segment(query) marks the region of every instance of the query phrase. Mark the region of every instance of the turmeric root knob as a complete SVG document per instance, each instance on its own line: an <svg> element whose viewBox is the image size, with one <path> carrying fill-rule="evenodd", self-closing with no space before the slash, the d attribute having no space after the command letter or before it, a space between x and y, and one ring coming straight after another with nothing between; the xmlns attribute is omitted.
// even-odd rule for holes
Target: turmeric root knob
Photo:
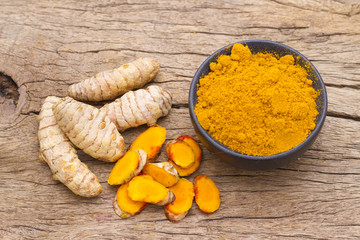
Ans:
<svg viewBox="0 0 360 240"><path fill-rule="evenodd" d="M114 162L124 155L125 149L124 139L117 130L115 125L110 120L105 113L100 111L95 107L75 100L69 97L65 97L57 103L53 105L52 109L58 125L74 145L83 150L84 152L97 159L108 162Z"/></svg>
<svg viewBox="0 0 360 240"><path fill-rule="evenodd" d="M158 125L157 125L149 128L138 136L134 141L130 147L130 150L135 149L140 149L144 150L147 154L148 160L147 158L147 162L154 162L160 153L161 148L166 139L166 130L165 128Z"/></svg>
<svg viewBox="0 0 360 240"><path fill-rule="evenodd" d="M147 156L146 152L140 149L135 149L137 150L129 150L121 159L117 161L110 174L108 179L108 183L111 185L119 185L125 183L129 181L135 176L139 174L143 168L146 162Z"/></svg>
<svg viewBox="0 0 360 240"><path fill-rule="evenodd" d="M149 203L133 201L128 195L128 191L127 190L129 183L124 183L126 184L121 185L118 190L115 198L113 201L113 206L116 214L120 216L122 218L128 218L132 216L141 212L148 204Z"/></svg>
<svg viewBox="0 0 360 240"><path fill-rule="evenodd" d="M38 137L40 148L39 158L48 164L53 174L53 178L61 182L69 188L75 194L85 197L93 197L97 196L102 192L102 188L97 177L88 169L87 165L80 161L73 146L70 141L65 135L65 134L60 128L56 121L52 108L56 104L60 102L60 98L50 96L45 99L38 117L39 122Z"/></svg>
<svg viewBox="0 0 360 240"><path fill-rule="evenodd" d="M195 161L193 165L191 167L187 168L183 168L174 163L170 158L169 161L174 166L178 173L180 177L188 176L195 172L199 167L201 162L202 154L201 148L200 147L196 140L189 136L185 135L177 138L179 140L181 140L189 145L192 149L195 155Z"/></svg>
<svg viewBox="0 0 360 240"><path fill-rule="evenodd" d="M85 101L97 101L110 100L133 89L140 88L153 79L154 79L161 65L155 60L148 58L140 58L132 62L123 65L118 68L101 72L97 74L93 77L72 85L68 88L68 95L78 100Z"/></svg>
<svg viewBox="0 0 360 240"><path fill-rule="evenodd" d="M149 126L153 126L159 118L167 115L171 109L172 102L172 98L169 92L158 86L148 86L146 89L139 89L135 91L130 91L126 93L121 97L108 104L105 105L99 110L105 113L116 126L120 132L124 131L129 128L139 126L146 123Z"/></svg>
<svg viewBox="0 0 360 240"><path fill-rule="evenodd" d="M220 193L217 187L213 181L211 179L204 175L199 175L194 179L195 185L194 183L195 193L195 200L198 206L202 211L207 213L211 213L215 211L219 208L221 202L220 197Z"/></svg>
<svg viewBox="0 0 360 240"><path fill-rule="evenodd" d="M147 175L141 175L133 178L129 183L128 192L129 196L133 201L137 201L151 203L161 206L165 205L175 200L174 194L164 186L154 180L151 176Z"/></svg>
<svg viewBox="0 0 360 240"><path fill-rule="evenodd" d="M165 214L169 220L173 222L177 222L184 218L190 209L192 205L194 197L194 188L193 183L184 178L181 178L175 185L169 188L169 190L173 192L175 195L175 201L165 206L164 211L165 209Z"/></svg>
<svg viewBox="0 0 360 240"><path fill-rule="evenodd" d="M172 161L177 165L183 168L188 168L192 166L195 162L195 156L194 152L190 146L186 143L180 140L176 139L176 140L169 141L166 146L166 150L168 154L168 158Z"/></svg>
<svg viewBox="0 0 360 240"><path fill-rule="evenodd" d="M160 183L166 187L170 187L176 184L179 180L179 176L176 170L171 163L167 162L163 162L159 163L147 163L144 167L142 172L145 174L150 175L156 181Z"/></svg>

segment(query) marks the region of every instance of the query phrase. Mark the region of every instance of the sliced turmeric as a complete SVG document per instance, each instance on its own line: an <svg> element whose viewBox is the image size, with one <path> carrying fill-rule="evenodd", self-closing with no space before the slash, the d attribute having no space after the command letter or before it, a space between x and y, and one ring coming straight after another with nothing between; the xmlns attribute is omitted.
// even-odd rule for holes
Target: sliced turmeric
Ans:
<svg viewBox="0 0 360 240"><path fill-rule="evenodd" d="M149 203L133 201L128 195L128 191L127 190L129 183L124 183L126 184L121 185L118 190L116 195L113 201L113 206L116 214L122 218L128 218L135 215L136 214L140 213L148 204Z"/></svg>
<svg viewBox="0 0 360 240"><path fill-rule="evenodd" d="M93 197L97 196L102 192L102 188L97 177L88 169L87 165L80 161L73 146L70 141L65 135L56 122L53 112L52 107L60 101L60 98L50 96L45 99L38 118L39 122L38 137L40 148L40 153L39 155L40 159L48 164L53 174L53 178L60 181L70 189L75 194L85 197Z"/></svg>
<svg viewBox="0 0 360 240"><path fill-rule="evenodd" d="M151 203L161 206L163 206L174 201L175 197L171 191L161 184L155 181L151 176L147 175L140 175L135 177L129 182L128 191L129 196L133 201L137 201Z"/></svg>
<svg viewBox="0 0 360 240"><path fill-rule="evenodd" d="M185 135L177 138L179 140L181 140L189 145L192 149L195 155L195 161L193 165L191 167L187 168L183 168L174 163L170 158L169 161L175 168L180 176L188 176L195 172L199 167L201 162L202 154L201 148L200 147L196 140L189 136Z"/></svg>
<svg viewBox="0 0 360 240"><path fill-rule="evenodd" d="M142 171L143 173L151 176L156 181L160 183L166 187L170 187L177 183L180 178L176 170L171 163L167 162L162 162L160 163L147 163L144 167Z"/></svg>
<svg viewBox="0 0 360 240"><path fill-rule="evenodd" d="M172 98L169 92L158 86L150 86L147 88L128 92L121 97L110 103L103 106L100 110L105 113L116 126L120 132L124 131L129 128L138 126L144 124L151 126L155 125L157 120L161 117L166 116L170 111L172 102Z"/></svg>
<svg viewBox="0 0 360 240"><path fill-rule="evenodd" d="M158 125L157 125L147 129L147 130L142 133L135 139L130 147L130 151L132 149L140 149L144 150L147 154L148 158L147 157L147 162L154 162L160 153L161 148L166 139L166 129Z"/></svg>
<svg viewBox="0 0 360 240"><path fill-rule="evenodd" d="M75 145L91 156L102 161L111 162L117 161L125 152L125 148L124 139L117 130L115 125L110 120L105 113L100 111L95 107L75 100L69 97L65 97L57 103L53 105L53 112L58 124L61 129L71 141Z"/></svg>
<svg viewBox="0 0 360 240"><path fill-rule="evenodd" d="M199 175L194 179L195 185L194 183L195 193L195 200L198 206L202 211L207 213L211 213L217 210L220 206L221 201L220 198L220 193L216 185L215 184L211 179L204 175Z"/></svg>
<svg viewBox="0 0 360 240"><path fill-rule="evenodd" d="M184 218L190 209L192 205L194 197L194 188L193 183L184 178L181 178L175 185L169 188L169 190L173 192L175 196L175 201L165 206L164 211L165 209L165 214L169 220L173 222L177 222Z"/></svg>
<svg viewBox="0 0 360 240"><path fill-rule="evenodd" d="M122 158L117 161L110 174L108 179L108 183L111 185L118 185L123 184L129 181L135 176L139 174L143 168L146 162L147 156L146 152L140 149L135 149L137 150L129 150Z"/></svg>
<svg viewBox="0 0 360 240"><path fill-rule="evenodd" d="M177 139L170 141L166 144L166 149L168 156L168 158L172 161L177 165L183 168L188 168L192 166L195 162L195 156L194 152L190 146L188 144L181 140Z"/></svg>
<svg viewBox="0 0 360 240"><path fill-rule="evenodd" d="M72 85L68 88L68 95L73 98L82 101L96 101L111 100L122 94L126 93L130 90L140 88L153 79L154 79L161 65L155 60L148 58L140 58L132 62L123 65L118 68L101 72L97 74L93 77Z"/></svg>

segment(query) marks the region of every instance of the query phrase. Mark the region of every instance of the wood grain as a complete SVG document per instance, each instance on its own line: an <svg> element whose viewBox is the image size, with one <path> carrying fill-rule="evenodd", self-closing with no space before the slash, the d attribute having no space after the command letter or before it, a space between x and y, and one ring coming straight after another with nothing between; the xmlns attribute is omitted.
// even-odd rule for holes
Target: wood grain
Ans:
<svg viewBox="0 0 360 240"><path fill-rule="evenodd" d="M11 77L18 86L19 99L4 107L4 101L0 100L0 239L11 239L200 239L360 239L360 234L360 66L360 4L355 0L324 0L196 1L192 0L176 1L114 1L108 0L92 1L3 0L0 4L0 72ZM204 214L194 204L187 217L177 224L168 222L161 207L148 206L141 214L123 221L113 211L111 203L117 189L105 183L113 165L98 161L80 152L79 156L98 177L104 189L99 198L85 199L74 195L66 187L52 179L49 167L38 160L37 118L43 99L48 95L65 96L68 86L103 70L115 67L140 57L153 57L161 63L161 69L154 82L173 93L174 104L170 115L158 123L168 129L168 140L183 134L195 136L188 113L187 94L192 77L200 64L214 51L228 44L247 39L265 39L281 42L298 50L310 59L320 72L327 86L329 105L327 120L319 137L310 150L300 159L282 168L263 172L254 172L233 168L204 149L204 159L197 174L206 174L213 179L221 191L222 203L220 209L212 214ZM146 127L141 127L124 132L127 146ZM167 159L163 149L159 161Z"/></svg>

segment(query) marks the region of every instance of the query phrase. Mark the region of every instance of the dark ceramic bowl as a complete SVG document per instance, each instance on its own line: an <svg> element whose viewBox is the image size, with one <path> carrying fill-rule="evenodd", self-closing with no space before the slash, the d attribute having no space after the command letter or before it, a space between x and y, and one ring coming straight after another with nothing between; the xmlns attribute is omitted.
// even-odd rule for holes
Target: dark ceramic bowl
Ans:
<svg viewBox="0 0 360 240"><path fill-rule="evenodd" d="M212 62L216 62L217 57L220 55L230 55L233 44L223 47L215 52L203 62L195 74L190 87L189 98L189 109L192 123L198 137L204 146L220 158L238 167L250 170L263 170L277 168L286 164L293 160L297 159L312 145L319 133L324 123L327 110L327 96L325 86L320 75L314 66L299 52L285 45L271 41L261 40L249 40L239 42L237 43L245 44L249 47L252 53L263 52L268 52L275 53L281 57L289 54L293 55L296 60L297 55L301 58L295 61L302 66L311 66L306 68L308 72L309 77L313 82L313 89L320 90L320 94L316 100L317 108L319 113L316 119L316 127L307 138L307 139L297 146L285 152L268 156L252 156L239 153L230 149L216 140L204 129L200 125L194 112L194 108L197 103L197 94L199 79L210 72L209 65Z"/></svg>

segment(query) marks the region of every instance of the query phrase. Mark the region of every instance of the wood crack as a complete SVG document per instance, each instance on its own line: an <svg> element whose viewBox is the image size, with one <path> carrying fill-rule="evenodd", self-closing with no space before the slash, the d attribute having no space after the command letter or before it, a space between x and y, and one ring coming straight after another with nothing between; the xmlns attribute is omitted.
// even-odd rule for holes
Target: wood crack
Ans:
<svg viewBox="0 0 360 240"><path fill-rule="evenodd" d="M305 234L287 234L289 235L283 234L277 234L273 236L283 238L287 237L285 238L299 238L299 237L308 239L321 240L327 240L327 238L320 238L313 235Z"/></svg>
<svg viewBox="0 0 360 240"><path fill-rule="evenodd" d="M350 84L340 84L326 83L325 86L328 87L344 88L348 88L358 90L360 90L360 84L348 85Z"/></svg>
<svg viewBox="0 0 360 240"><path fill-rule="evenodd" d="M172 103L172 108L179 109L185 108L189 108L189 104L181 103L174 103L173 105Z"/></svg>
<svg viewBox="0 0 360 240"><path fill-rule="evenodd" d="M30 226L26 225L13 225L10 227L15 228L25 228L37 231L46 232L50 231L48 230L43 229ZM51 230L50 232L52 232Z"/></svg>
<svg viewBox="0 0 360 240"><path fill-rule="evenodd" d="M208 54L192 52L177 52L172 53L168 52L148 51L139 49L119 48L103 48L105 49L91 50L78 51L76 50L57 50L60 52L76 54L76 53L80 54L87 53L91 53L95 54L106 51L117 51L115 52L124 51L130 51L139 53L150 53L154 54L171 55L191 55L208 56Z"/></svg>
<svg viewBox="0 0 360 240"><path fill-rule="evenodd" d="M299 172L312 173L325 174L329 175L346 176L346 175L353 176L360 176L360 173L356 172L328 172L317 170L311 170L297 169L279 168L278 169L286 171L292 171Z"/></svg>
<svg viewBox="0 0 360 240"><path fill-rule="evenodd" d="M22 112L21 115L29 116L38 115L39 115L40 111L32 110L27 112Z"/></svg>
<svg viewBox="0 0 360 240"><path fill-rule="evenodd" d="M327 116L338 118L340 118L356 121L360 121L360 116L355 116L350 114L337 112L335 111L330 111L332 110L328 111L327 112Z"/></svg>
<svg viewBox="0 0 360 240"><path fill-rule="evenodd" d="M145 232L157 233L161 234L174 236L175 234L177 237L182 236L198 236L196 237L200 236L204 237L207 235L196 233L190 233L182 232L180 233L168 231L168 232L156 230L152 229L154 230L148 230ZM143 229L142 231L144 231Z"/></svg>
<svg viewBox="0 0 360 240"><path fill-rule="evenodd" d="M295 3L292 3L286 4L278 0L270 0L270 1L278 4L283 6L296 8L302 10L310 11L315 12L314 9L310 9L305 7L303 7L296 5L296 1ZM352 14L350 13L344 13L336 12L332 12L332 14L334 14L342 16L350 17L359 14L357 13ZM317 11L326 12L325 10L316 8ZM301 3L300 1L299 3Z"/></svg>
<svg viewBox="0 0 360 240"><path fill-rule="evenodd" d="M226 217L212 218L201 220L202 222L215 221L221 221L231 219L239 219L256 220L272 220L288 218L294 217L294 216L298 214L296 213L288 215L275 216L261 217L262 216L257 217L253 217L239 216L232 216ZM302 212L301 214L303 214Z"/></svg>

